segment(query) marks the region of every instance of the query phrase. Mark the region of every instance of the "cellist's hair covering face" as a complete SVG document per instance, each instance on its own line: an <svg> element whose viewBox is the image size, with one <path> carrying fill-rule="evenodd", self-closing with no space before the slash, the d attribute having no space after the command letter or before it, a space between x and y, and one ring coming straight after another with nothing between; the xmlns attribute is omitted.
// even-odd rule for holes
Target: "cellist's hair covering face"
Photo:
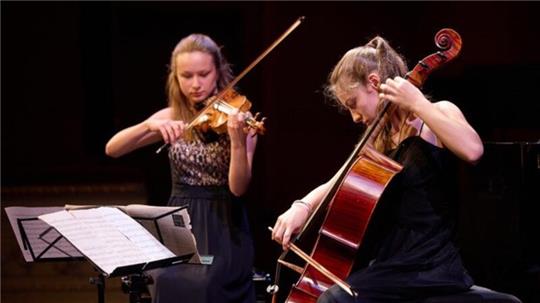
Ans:
<svg viewBox="0 0 540 303"><path fill-rule="evenodd" d="M181 92L176 73L177 68L176 63L176 57L180 54L198 51L211 55L218 74L217 89L222 90L233 78L232 71L230 65L224 57L219 46L207 35L198 34L192 34L184 38L177 44L172 53L170 61L169 70L166 89L168 97L168 105L173 108L174 117L187 122L191 120L194 114L190 108L187 97Z"/></svg>
<svg viewBox="0 0 540 303"><path fill-rule="evenodd" d="M343 107L337 97L337 92L346 93L361 84L368 85L368 74L376 72L379 76L382 84L389 78L393 78L399 76L403 77L407 72L407 67L404 58L399 54L390 46L386 40L378 35L363 46L357 47L347 51L341 59L335 66L329 76L327 85L325 88L325 95L336 102L339 107ZM380 151L387 150L391 145L388 137L390 129L389 125L385 125L375 140L375 147ZM378 109L381 110L381 105ZM397 114L402 114L397 111Z"/></svg>

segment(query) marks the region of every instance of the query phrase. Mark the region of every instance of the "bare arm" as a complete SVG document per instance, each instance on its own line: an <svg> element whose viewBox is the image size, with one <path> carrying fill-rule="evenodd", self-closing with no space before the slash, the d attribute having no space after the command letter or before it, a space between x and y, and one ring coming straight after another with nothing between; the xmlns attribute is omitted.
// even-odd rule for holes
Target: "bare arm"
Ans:
<svg viewBox="0 0 540 303"><path fill-rule="evenodd" d="M235 113L228 117L228 130L231 140L231 160L229 168L229 187L232 193L237 196L243 195L247 190L251 179L253 158L257 141L257 137L251 134L247 135L244 129L245 125L243 122L246 114L242 113L239 114Z"/></svg>
<svg viewBox="0 0 540 303"><path fill-rule="evenodd" d="M459 108L452 103L447 101L443 101L433 104L429 102L425 103L421 103L417 105L415 112L429 127L440 141L446 147L460 158L470 163L476 163L481 157L483 153L483 145L479 136L466 120Z"/></svg>
<svg viewBox="0 0 540 303"><path fill-rule="evenodd" d="M272 239L282 244L283 250L287 249L291 238L293 235L298 233L304 225L311 212L319 205L330 188L332 182L330 181L321 185L314 189L301 199L301 201L306 203L300 203L296 202L292 204L288 210L279 216L273 228L272 235Z"/></svg>
<svg viewBox="0 0 540 303"><path fill-rule="evenodd" d="M409 110L422 119L442 144L460 158L468 162L473 163L479 160L483 153L483 145L479 136L473 128L466 120L459 108L450 102L446 101L442 101L435 104L426 99L419 89L403 78L397 77L396 78L387 80L386 83L381 85L381 92L380 97L395 103Z"/></svg>
<svg viewBox="0 0 540 303"><path fill-rule="evenodd" d="M147 119L137 124L122 130L113 136L106 145L105 152L109 156L117 158L139 148L159 141L163 139L167 143L172 142L177 139L182 135L184 125L182 121L172 121L171 108L165 108L155 113Z"/></svg>
<svg viewBox="0 0 540 303"><path fill-rule="evenodd" d="M310 207L310 211L311 211L317 207L322 201L322 200L330 189L331 180L330 180L314 189L301 199L301 201L306 202Z"/></svg>

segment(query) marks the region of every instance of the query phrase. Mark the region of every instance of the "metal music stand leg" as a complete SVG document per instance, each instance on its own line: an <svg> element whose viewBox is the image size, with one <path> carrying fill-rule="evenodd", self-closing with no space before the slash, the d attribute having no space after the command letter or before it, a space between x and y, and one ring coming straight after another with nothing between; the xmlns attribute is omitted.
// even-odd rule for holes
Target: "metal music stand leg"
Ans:
<svg viewBox="0 0 540 303"><path fill-rule="evenodd" d="M100 274L96 277L91 277L89 280L90 283L96 285L97 289L98 301L98 303L104 303L105 282L105 278L103 274Z"/></svg>
<svg viewBox="0 0 540 303"><path fill-rule="evenodd" d="M129 303L151 303L151 298L148 292L148 285L153 284L153 280L151 276L142 272L137 274L133 274L126 276L122 277L122 288L123 292L129 294Z"/></svg>

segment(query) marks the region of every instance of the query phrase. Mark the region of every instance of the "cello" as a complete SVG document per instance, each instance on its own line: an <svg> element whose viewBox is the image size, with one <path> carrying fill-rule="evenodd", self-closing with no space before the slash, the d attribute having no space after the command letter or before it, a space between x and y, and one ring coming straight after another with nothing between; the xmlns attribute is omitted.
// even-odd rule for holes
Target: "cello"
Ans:
<svg viewBox="0 0 540 303"><path fill-rule="evenodd" d="M275 284L270 286L268 291L273 293L273 302L275 302L280 271L280 265L284 265L298 272L300 277L290 290L286 302L315 302L320 295L334 283L352 296L356 295L351 287L344 281L349 275L377 205L387 186L395 175L403 169L400 164L370 148L367 144L380 125L390 107L389 100L382 100L382 109L367 129L349 157L338 173L330 182L330 188L320 203L307 220L301 231L290 245L290 250L294 252L307 263L303 268L284 261L288 251L283 252L277 261ZM452 29L445 28L435 34L435 44L441 50L422 59L404 78L420 89L431 72L453 59L459 54L462 44L460 35ZM324 216L324 220L318 232L314 247L309 255L293 244L300 239L308 228L312 227L315 217Z"/></svg>

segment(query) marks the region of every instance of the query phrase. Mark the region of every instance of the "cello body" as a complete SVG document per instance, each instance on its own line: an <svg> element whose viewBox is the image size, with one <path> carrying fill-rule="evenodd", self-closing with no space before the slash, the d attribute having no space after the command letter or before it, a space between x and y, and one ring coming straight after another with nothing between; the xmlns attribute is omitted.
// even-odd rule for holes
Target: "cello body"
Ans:
<svg viewBox="0 0 540 303"><path fill-rule="evenodd" d="M376 157L371 157L366 154L359 156L346 174L329 206L323 225L320 230L312 255L318 262L341 279L345 280L353 267L356 254L361 244L371 218L383 192L391 180L402 168L399 164L381 154ZM286 302L315 302L322 292L333 285L332 281L308 264L298 281L291 290ZM370 153L377 153L375 150Z"/></svg>

